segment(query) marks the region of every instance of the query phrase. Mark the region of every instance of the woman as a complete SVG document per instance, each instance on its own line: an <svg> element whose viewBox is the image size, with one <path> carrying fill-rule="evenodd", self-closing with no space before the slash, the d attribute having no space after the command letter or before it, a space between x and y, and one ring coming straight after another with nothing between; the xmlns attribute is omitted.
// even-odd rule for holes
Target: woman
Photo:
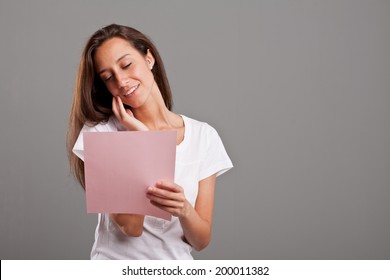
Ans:
<svg viewBox="0 0 390 280"><path fill-rule="evenodd" d="M175 183L162 181L148 188L147 196L151 203L173 215L172 221L136 214L100 213L91 255L91 259L192 259L191 252L192 248L200 250L206 247L210 241L211 233L215 183L216 177L231 168L232 164L216 131L209 125L172 112L172 97L162 60L153 43L144 35L133 28L113 24L96 31L86 44L80 63L70 117L67 138L67 148L72 169L79 182L84 187L83 142L83 132L90 131L155 130L175 130L177 134L177 144L175 174Z"/></svg>

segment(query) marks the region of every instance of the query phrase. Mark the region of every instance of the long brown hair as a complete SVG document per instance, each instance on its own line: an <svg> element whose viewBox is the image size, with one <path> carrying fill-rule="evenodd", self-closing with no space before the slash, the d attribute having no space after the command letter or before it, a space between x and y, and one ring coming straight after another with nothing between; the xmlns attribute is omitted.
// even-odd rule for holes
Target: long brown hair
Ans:
<svg viewBox="0 0 390 280"><path fill-rule="evenodd" d="M102 122L107 122L112 113L112 96L105 86L100 77L96 74L94 66L94 55L97 48L102 45L105 41L114 37L118 37L126 40L136 49L142 54L146 56L148 49L153 56L155 61L152 71L155 81L159 88L166 106L170 111L172 107L172 98L171 91L162 60L156 48L150 39L138 30L130 27L115 24L111 24L96 31L87 42L82 54L76 79L73 100L68 124L67 137L67 151L71 169L74 175L84 189L85 188L84 171L84 163L72 151L74 145L83 126L86 125L92 126Z"/></svg>

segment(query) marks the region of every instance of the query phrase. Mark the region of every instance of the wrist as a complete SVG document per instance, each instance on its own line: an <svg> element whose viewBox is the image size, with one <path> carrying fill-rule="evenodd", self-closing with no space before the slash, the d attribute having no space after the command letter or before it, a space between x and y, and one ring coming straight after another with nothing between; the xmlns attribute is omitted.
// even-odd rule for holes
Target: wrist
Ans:
<svg viewBox="0 0 390 280"><path fill-rule="evenodd" d="M184 220L189 219L189 218L191 214L192 209L193 209L190 203L186 200L185 199L183 210L179 218L179 219Z"/></svg>

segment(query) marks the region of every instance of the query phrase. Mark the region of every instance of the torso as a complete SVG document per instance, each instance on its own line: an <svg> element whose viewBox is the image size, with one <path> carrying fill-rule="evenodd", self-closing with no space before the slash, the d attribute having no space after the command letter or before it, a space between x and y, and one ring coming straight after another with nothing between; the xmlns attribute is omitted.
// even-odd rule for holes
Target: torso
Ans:
<svg viewBox="0 0 390 280"><path fill-rule="evenodd" d="M146 216L144 224L144 231L141 237L134 238L125 236L111 220L108 214L100 214L95 236L95 242L91 254L91 259L192 259L191 253L192 247L187 243L183 241L183 230L177 217L172 217L172 221L168 221L150 216ZM194 207L198 194L199 181L222 170L226 171L232 166L230 160L227 156L217 132L210 125L170 112L169 127L159 127L163 130L176 130L178 134L177 141L175 167L175 183L183 187L187 199ZM109 132L122 131L126 129L120 125L118 120L114 116L107 122L92 126L84 126L74 147L73 152L83 159L84 151L82 132ZM213 157L213 161L210 160L210 147L218 147L214 143L220 143L220 150Z"/></svg>

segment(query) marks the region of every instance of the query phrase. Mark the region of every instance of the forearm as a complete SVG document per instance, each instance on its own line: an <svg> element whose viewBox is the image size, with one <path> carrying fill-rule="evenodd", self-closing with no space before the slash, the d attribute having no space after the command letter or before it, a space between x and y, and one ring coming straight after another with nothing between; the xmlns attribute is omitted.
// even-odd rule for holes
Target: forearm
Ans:
<svg viewBox="0 0 390 280"><path fill-rule="evenodd" d="M195 250L199 251L205 248L209 243L211 239L211 222L208 221L199 216L196 210L191 206L189 202L187 202L188 209L186 215L179 218L184 234L186 240Z"/></svg>
<svg viewBox="0 0 390 280"><path fill-rule="evenodd" d="M142 235L143 231L144 215L132 214L110 214L110 218L120 229L125 235L133 237L138 237Z"/></svg>
<svg viewBox="0 0 390 280"><path fill-rule="evenodd" d="M198 251L203 249L209 244L211 237L212 214L214 197L215 175L212 175L199 182L198 194L194 208L191 204L185 197L183 188L173 182L161 181L150 187L148 189L147 197L150 199L152 204L163 210L168 212L174 216L178 217L182 227L186 241Z"/></svg>

